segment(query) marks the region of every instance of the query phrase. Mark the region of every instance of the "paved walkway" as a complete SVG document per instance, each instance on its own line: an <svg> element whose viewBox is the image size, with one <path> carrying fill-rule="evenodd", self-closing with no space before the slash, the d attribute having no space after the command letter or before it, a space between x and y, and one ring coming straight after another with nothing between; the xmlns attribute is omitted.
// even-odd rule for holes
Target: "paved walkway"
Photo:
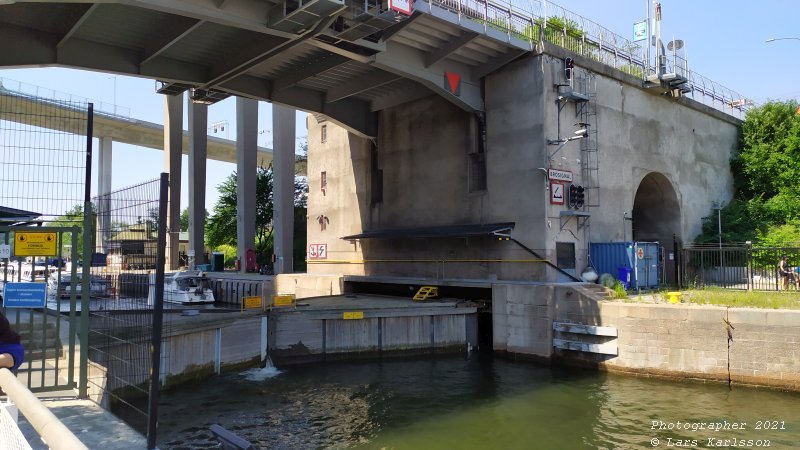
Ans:
<svg viewBox="0 0 800 450"><path fill-rule="evenodd" d="M69 429L90 449L105 450L142 450L147 448L146 438L121 420L95 403L89 400L82 400L67 396L48 394L43 394L38 396L42 402ZM20 412L18 425L34 450L45 450L49 447L41 440L38 434Z"/></svg>

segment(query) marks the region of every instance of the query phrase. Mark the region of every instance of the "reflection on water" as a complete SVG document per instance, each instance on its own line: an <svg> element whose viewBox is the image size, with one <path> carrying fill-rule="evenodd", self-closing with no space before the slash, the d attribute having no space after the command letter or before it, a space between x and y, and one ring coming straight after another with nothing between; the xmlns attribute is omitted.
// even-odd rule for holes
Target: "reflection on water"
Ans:
<svg viewBox="0 0 800 450"><path fill-rule="evenodd" d="M789 393L712 384L680 383L602 374L576 369L554 369L477 356L467 360L457 358L340 363L289 368L261 381L252 381L254 372L217 377L194 386L163 393L160 411L159 447L163 449L187 449L220 448L207 429L215 422L262 448L277 449L350 448L369 449L577 449L720 448L715 444L746 441L737 448L755 448L758 440L769 440L770 448L800 448L800 395ZM759 420L783 423L783 430L756 430ZM713 431L708 426L727 427L732 429Z"/></svg>

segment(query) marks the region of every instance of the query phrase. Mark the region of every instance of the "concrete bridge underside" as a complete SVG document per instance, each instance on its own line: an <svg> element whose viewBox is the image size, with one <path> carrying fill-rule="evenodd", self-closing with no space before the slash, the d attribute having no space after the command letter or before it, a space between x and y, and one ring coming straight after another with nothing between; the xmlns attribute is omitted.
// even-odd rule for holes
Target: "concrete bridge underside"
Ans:
<svg viewBox="0 0 800 450"><path fill-rule="evenodd" d="M467 112L484 111L481 78L533 49L531 43L487 26L485 21L466 20L440 3L416 2L411 16L386 9L382 2L352 2L348 0L277 1L223 0L125 0L115 3L52 1L0 1L0 67L66 66L150 78L160 81L157 92L167 95L163 141L166 169L174 180L180 173L180 156L188 144L190 172L190 250L202 255L205 159L220 150L206 138L200 122L205 115L205 106L230 96L239 96L236 160L239 174L238 240L251 243L255 227L248 212L255 209L255 176L244 169L253 167L258 120L243 116L257 114L257 108L246 99L259 100L318 114L363 137L377 138L377 112L414 100L438 94ZM273 114L273 128L276 132L274 171L277 195L274 204L276 231L276 273L292 271L292 179L295 173L293 128L289 134L291 114ZM189 137L183 137L181 99L186 91L191 99ZM179 202L171 201L167 227L175 229L180 212ZM110 139L101 140L101 168L110 166ZM177 242L169 242L168 261L171 268L177 268ZM180 183L171 183L169 198L180 198ZM101 177L100 193L110 190L110 177ZM240 241L238 253L241 258L251 247Z"/></svg>

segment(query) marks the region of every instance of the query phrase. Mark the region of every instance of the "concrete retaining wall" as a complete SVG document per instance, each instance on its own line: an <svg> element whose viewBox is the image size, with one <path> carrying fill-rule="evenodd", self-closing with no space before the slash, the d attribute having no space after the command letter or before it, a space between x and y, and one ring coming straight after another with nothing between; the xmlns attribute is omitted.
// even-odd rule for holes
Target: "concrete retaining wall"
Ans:
<svg viewBox="0 0 800 450"><path fill-rule="evenodd" d="M363 320L342 320L342 313L337 311L317 312L298 312L284 311L271 317L269 342L271 359L277 364L295 364L334 358L348 359L375 356L383 352L404 353L424 353L465 349L467 342L477 345L475 308L453 308L446 311L417 311L413 313L392 311L366 312Z"/></svg>
<svg viewBox="0 0 800 450"><path fill-rule="evenodd" d="M507 285L493 287L494 349L517 356L551 358L563 362L594 366L607 370L679 378L693 378L753 385L769 386L800 391L800 310L772 310L679 304L637 304L614 301L598 301L581 292L580 287ZM590 344L617 343L617 356L553 348L553 338ZM553 331L553 321L617 328L618 337L588 335Z"/></svg>
<svg viewBox="0 0 800 450"><path fill-rule="evenodd" d="M294 294L297 299L313 297L339 295L343 294L343 283L341 275L309 274L280 274L275 276L274 281L275 284L274 293L279 294Z"/></svg>

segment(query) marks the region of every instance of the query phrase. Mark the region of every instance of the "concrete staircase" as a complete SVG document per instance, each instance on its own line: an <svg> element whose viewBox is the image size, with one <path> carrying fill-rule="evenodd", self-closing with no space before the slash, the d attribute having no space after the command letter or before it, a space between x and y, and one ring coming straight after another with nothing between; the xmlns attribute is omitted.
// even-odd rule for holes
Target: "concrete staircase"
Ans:
<svg viewBox="0 0 800 450"><path fill-rule="evenodd" d="M53 320L49 320L46 324L39 319L34 320L32 327L30 323L21 324L16 331L20 334L22 344L25 349L25 360L29 362L47 359L59 358L63 356L63 347L61 339L57 334L56 325Z"/></svg>
<svg viewBox="0 0 800 450"><path fill-rule="evenodd" d="M596 284L584 283L575 288L582 294L588 297L599 301L606 300L611 300L616 298L614 291L600 284Z"/></svg>

